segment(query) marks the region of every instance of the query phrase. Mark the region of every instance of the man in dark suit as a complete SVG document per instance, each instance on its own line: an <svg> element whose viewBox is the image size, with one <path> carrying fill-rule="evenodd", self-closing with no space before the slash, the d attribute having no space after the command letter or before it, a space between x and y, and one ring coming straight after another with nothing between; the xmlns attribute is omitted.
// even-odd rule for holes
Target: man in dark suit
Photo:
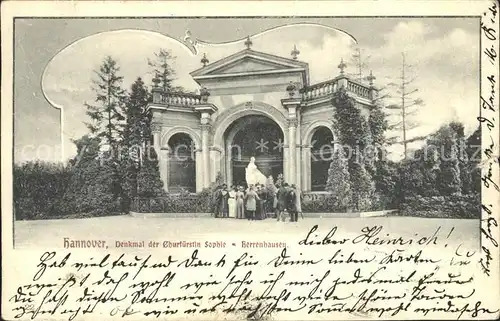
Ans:
<svg viewBox="0 0 500 321"><path fill-rule="evenodd" d="M293 222L297 222L298 220L298 214L296 204L297 199L297 194L295 189L293 188L289 188L287 195L287 209L290 214L290 221Z"/></svg>
<svg viewBox="0 0 500 321"><path fill-rule="evenodd" d="M221 189L222 187L221 186L217 186L213 194L212 199L212 207L213 215L216 219L217 218L220 212L220 207L222 195Z"/></svg>
<svg viewBox="0 0 500 321"><path fill-rule="evenodd" d="M257 193L260 199L260 219L266 219L267 217L267 204L268 194L267 190L263 184L262 185L261 183L260 188Z"/></svg>
<svg viewBox="0 0 500 321"><path fill-rule="evenodd" d="M277 203L278 215L277 220L279 221L282 217L284 221L283 213L287 208L287 204L288 184L284 182L278 190L277 195L278 205Z"/></svg>

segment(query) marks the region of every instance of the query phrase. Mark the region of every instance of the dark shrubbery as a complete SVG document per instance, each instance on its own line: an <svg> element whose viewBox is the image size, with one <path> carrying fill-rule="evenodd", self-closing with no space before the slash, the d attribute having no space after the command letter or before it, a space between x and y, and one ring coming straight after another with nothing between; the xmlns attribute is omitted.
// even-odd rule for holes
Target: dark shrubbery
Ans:
<svg viewBox="0 0 500 321"><path fill-rule="evenodd" d="M400 215L421 217L450 218L458 218L479 219L481 211L481 202L479 194L473 195L462 195L440 196L423 196L407 197L401 207Z"/></svg>
<svg viewBox="0 0 500 321"><path fill-rule="evenodd" d="M201 192L196 194L187 193L173 194L168 194L162 197L142 198L140 197L135 200L132 207L132 211L143 213L207 213L211 212L212 197L212 193L211 189L206 189Z"/></svg>
<svg viewBox="0 0 500 321"><path fill-rule="evenodd" d="M330 194L305 194L301 205L302 207L302 211L306 213L317 213L340 212L345 212L348 210L345 199L339 199L336 195Z"/></svg>
<svg viewBox="0 0 500 321"><path fill-rule="evenodd" d="M63 196L70 179L70 171L68 167L53 163L41 162L38 161L25 163L21 165L14 165L13 172L13 193L15 217L16 220L26 220L46 218L60 214L58 207L58 202Z"/></svg>

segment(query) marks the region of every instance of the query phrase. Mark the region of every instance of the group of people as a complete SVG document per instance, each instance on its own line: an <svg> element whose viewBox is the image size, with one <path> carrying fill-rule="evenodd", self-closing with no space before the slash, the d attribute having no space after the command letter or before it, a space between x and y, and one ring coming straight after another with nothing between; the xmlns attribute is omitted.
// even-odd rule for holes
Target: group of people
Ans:
<svg viewBox="0 0 500 321"><path fill-rule="evenodd" d="M291 185L285 183L275 186L271 185L272 191L263 184L250 184L247 189L243 186L232 186L229 189L226 184L217 187L213 195L213 202L212 206L213 212L213 216L219 218L232 218L254 220L262 220L267 218L268 213L272 213L277 219L285 221L287 215L290 215L290 221L294 222L298 221L298 215L302 213L301 206L302 196L295 185Z"/></svg>

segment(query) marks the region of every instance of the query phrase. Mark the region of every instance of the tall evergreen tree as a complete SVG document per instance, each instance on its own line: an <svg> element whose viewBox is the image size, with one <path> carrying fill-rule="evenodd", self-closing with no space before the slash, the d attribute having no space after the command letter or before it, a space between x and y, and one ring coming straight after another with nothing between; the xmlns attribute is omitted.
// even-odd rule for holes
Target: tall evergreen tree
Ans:
<svg viewBox="0 0 500 321"><path fill-rule="evenodd" d="M372 138L368 122L363 115L353 99L347 94L346 90L342 86L335 94L332 102L335 108L336 130L339 134L339 139L342 146L350 148L351 154L348 160L348 168L350 176L350 183L352 194L351 198L353 207L359 210L367 209L373 196L375 189L370 172L366 171L368 167L373 172L373 159L369 155L365 155L366 147L372 145Z"/></svg>
<svg viewBox="0 0 500 321"><path fill-rule="evenodd" d="M351 202L351 189L350 178L346 156L343 148L338 148L333 154L331 163L328 172L328 176L326 186L326 191L330 193L336 200L339 207L344 208L348 207Z"/></svg>
<svg viewBox="0 0 500 321"><path fill-rule="evenodd" d="M355 161L351 161L349 165L350 169L351 185L351 194L352 204L357 210L362 211L369 210L372 204L372 200L374 196L375 188L372 178L365 168L361 163Z"/></svg>
<svg viewBox="0 0 500 321"><path fill-rule="evenodd" d="M467 138L466 143L466 152L468 161L468 170L471 176L471 193L479 194L481 190L481 169L479 165L481 157L481 128L480 126Z"/></svg>
<svg viewBox="0 0 500 321"><path fill-rule="evenodd" d="M373 171L371 173L374 179L376 191L385 199L393 198L394 186L395 182L392 180L396 177L393 172L394 166L387 158L386 142L385 133L388 128L388 123L380 101L376 101L370 112L368 123L370 130L373 146L373 150L370 156L374 159Z"/></svg>
<svg viewBox="0 0 500 321"><path fill-rule="evenodd" d="M431 140L431 145L439 146L440 160L440 171L438 181L439 189L442 195L447 195L460 194L462 190L462 186L460 176L460 169L458 155L457 140L457 136L454 130L448 125L447 125L440 128Z"/></svg>
<svg viewBox="0 0 500 321"><path fill-rule="evenodd" d="M368 63L366 62L370 59L371 55L365 54L365 50L361 48L357 45L353 50L350 60L351 60L351 66L352 64L355 68L355 74L351 74L359 81L365 80L365 71L368 67Z"/></svg>
<svg viewBox="0 0 500 321"><path fill-rule="evenodd" d="M110 147L108 148L115 152L119 142L124 123L125 117L123 113L123 106L125 95L125 91L121 88L123 77L118 75L120 69L116 61L108 55L103 61L99 69L95 71L97 78L93 80L93 90L96 95L95 104L91 104L85 103L90 121L86 124L92 134L100 138L102 143Z"/></svg>
<svg viewBox="0 0 500 321"><path fill-rule="evenodd" d="M124 206L125 211L129 210L131 199L137 196L137 176L141 166L141 162L146 143L146 133L149 129L149 119L147 113L147 107L149 100L149 94L147 88L139 76L132 85L126 100L125 109L126 123L123 130L123 155L121 164L123 173L122 182Z"/></svg>
<svg viewBox="0 0 500 321"><path fill-rule="evenodd" d="M150 94L142 79L139 77L132 85L126 100L126 106L125 108L127 121L123 133L123 140L125 148L127 152L123 165L125 176L123 180L124 195L126 207L130 204L130 200L136 196L143 197L155 197L165 195L160 175L158 156L151 143L151 113L146 109L150 100Z"/></svg>
<svg viewBox="0 0 500 321"><path fill-rule="evenodd" d="M472 178L471 174L470 161L467 154L467 142L466 142L464 125L459 122L453 122L448 126L455 132L457 145L457 154L459 165L460 172L461 192L464 194L470 194L472 189Z"/></svg>
<svg viewBox="0 0 500 321"><path fill-rule="evenodd" d="M121 189L119 155L119 146L125 119L123 108L125 93L121 87L123 78L118 75L120 69L116 61L107 55L99 69L95 72L98 78L93 81L93 90L96 95L95 104L85 104L90 121L86 124L90 130L91 134L100 139L101 147L106 146L108 151L100 156L103 161L105 155L107 163L105 167L111 171L110 173L103 173L104 176L109 176L112 191L115 198L118 198L122 194Z"/></svg>
<svg viewBox="0 0 500 321"><path fill-rule="evenodd" d="M111 190L110 181L112 172L109 168L109 163L101 160L101 150L100 152L101 141L99 137L94 137L84 136L74 142L77 148L77 156L70 163L72 164L71 175L67 189L62 198L61 205L61 210L64 214L85 213L101 215L116 212L118 209L116 200Z"/></svg>
<svg viewBox="0 0 500 321"><path fill-rule="evenodd" d="M163 182L161 181L159 167L158 156L153 146L152 145L148 145L142 157L143 160L137 175L137 195L140 197L154 197L163 196L166 194L163 188L164 186Z"/></svg>
<svg viewBox="0 0 500 321"><path fill-rule="evenodd" d="M173 82L176 74L174 69L172 67L172 62L175 58L171 53L171 52L165 49L160 49L159 52L155 53L153 59L148 59L148 64L153 74L153 77L157 77L159 81L159 87L165 92L171 92L173 91L178 92L183 91L182 87L173 87Z"/></svg>
<svg viewBox="0 0 500 321"><path fill-rule="evenodd" d="M409 70L411 66L407 63L406 57L404 53L402 53L402 60L401 75L398 83L389 83L388 86L396 87L396 95L400 102L388 105L386 109L396 111L399 115L396 114L400 120L388 126L390 130L396 130L400 131L402 135L402 139L398 139L397 137L391 137L391 144L402 144L404 151L404 158L408 158L408 144L417 141L421 141L426 138L421 136L408 138L408 131L418 126L418 123L411 120L411 116L418 112L418 106L423 106L423 100L419 98L412 98L413 94L419 90L411 87L417 77L409 77Z"/></svg>

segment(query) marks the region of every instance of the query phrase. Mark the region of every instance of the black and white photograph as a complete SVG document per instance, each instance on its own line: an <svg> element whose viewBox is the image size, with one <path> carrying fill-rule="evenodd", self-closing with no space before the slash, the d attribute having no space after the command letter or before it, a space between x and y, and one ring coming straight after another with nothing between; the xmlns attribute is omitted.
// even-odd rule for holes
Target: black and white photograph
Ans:
<svg viewBox="0 0 500 321"><path fill-rule="evenodd" d="M440 18L368 18L264 19L15 19L16 38L14 128L14 202L17 246L40 242L37 231L51 237L51 228L63 228L56 219L64 219L71 232L83 235L112 226L128 226L130 213L155 214L155 224L173 224L169 217L175 216L180 228L250 231L260 222L263 228L276 228L276 220L291 222L315 218L358 217L365 212L384 217L403 216L416 228L430 218L479 220L481 183L480 170L481 124L469 114L479 111L479 19ZM463 223L464 232L477 240L476 223ZM40 32L59 34L47 42Z"/></svg>
<svg viewBox="0 0 500 321"><path fill-rule="evenodd" d="M493 319L499 310L484 299L487 281L498 289L498 128L498 2L479 0L470 13L464 12L466 1L451 12L426 0L418 3L414 13L394 14L364 0L375 13L347 4L342 12L300 13L290 0L273 4L273 13L281 7L290 14L259 13L227 14L222 1L210 9L221 14L207 14L190 1L191 14L178 2L169 15L167 3L138 7L104 0L102 13L88 3L88 15L76 11L9 15L10 46L12 93L9 102L2 92L2 124L10 122L11 133L2 132L2 173L9 171L9 182L2 181L2 203L9 202L12 213L3 210L3 221L9 219L9 239L1 239L11 251L32 253L24 272L26 285L12 284L8 316L14 319L111 319L310 320L392 318ZM69 298L33 293L43 280L55 291L69 288ZM175 263L176 272L147 271L155 261L161 268ZM177 304L164 287L170 287L184 301ZM345 2L324 2L319 7L338 8ZM61 272L66 285L49 284ZM142 276L155 283L136 289ZM204 273L219 266L229 271ZM11 113L4 113L4 104L12 104ZM189 285L190 274L199 280Z"/></svg>

